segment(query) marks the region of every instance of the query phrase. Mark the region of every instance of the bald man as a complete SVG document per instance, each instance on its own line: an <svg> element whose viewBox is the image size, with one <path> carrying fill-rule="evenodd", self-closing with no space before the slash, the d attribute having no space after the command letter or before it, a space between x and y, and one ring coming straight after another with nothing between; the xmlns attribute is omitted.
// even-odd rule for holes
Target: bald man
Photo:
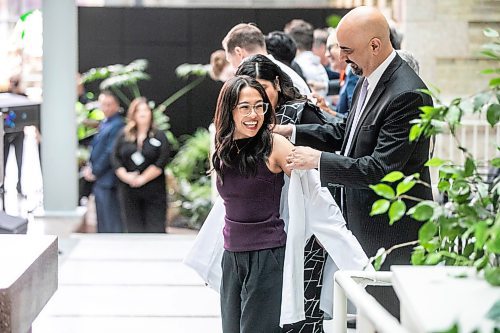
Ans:
<svg viewBox="0 0 500 333"><path fill-rule="evenodd" d="M419 107L432 104L431 97L417 90L427 88L416 73L396 54L389 41L389 25L380 11L371 7L359 7L346 14L338 25L337 36L342 60L349 64L355 74L361 76L355 90L353 101L346 124L279 126L275 131L291 138L298 145L288 158L290 167L296 169L306 169L319 168L322 186L336 188L336 199L340 202L349 227L361 244L368 256L374 256L380 247L389 248L393 245L418 239L419 223L406 216L390 227L386 214L370 217L371 205L379 198L368 186L379 182L383 176L392 171L400 171L407 175L419 172L423 181L430 183L429 171L424 165L429 156L429 140L423 138L415 142L409 143L410 120L419 118ZM412 249L408 247L392 252L388 257L382 269L387 269L394 264L409 264ZM395 296L385 295L392 292L391 287L373 293L391 313L398 316L399 308ZM407 195L423 199L432 199L431 189L423 186L416 186ZM301 146L305 142L316 149ZM415 202L406 202L408 207Z"/></svg>

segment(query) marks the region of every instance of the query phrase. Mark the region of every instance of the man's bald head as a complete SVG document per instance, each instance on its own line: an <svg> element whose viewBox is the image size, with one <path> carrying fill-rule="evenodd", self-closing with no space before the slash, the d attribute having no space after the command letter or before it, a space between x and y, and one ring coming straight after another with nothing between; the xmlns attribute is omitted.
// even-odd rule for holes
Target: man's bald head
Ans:
<svg viewBox="0 0 500 333"><path fill-rule="evenodd" d="M390 34L389 25L383 14L376 7L361 6L352 10L343 17L337 28L337 38L346 62L352 64L353 69L356 74L361 75L368 76L389 56L393 49L390 43Z"/></svg>

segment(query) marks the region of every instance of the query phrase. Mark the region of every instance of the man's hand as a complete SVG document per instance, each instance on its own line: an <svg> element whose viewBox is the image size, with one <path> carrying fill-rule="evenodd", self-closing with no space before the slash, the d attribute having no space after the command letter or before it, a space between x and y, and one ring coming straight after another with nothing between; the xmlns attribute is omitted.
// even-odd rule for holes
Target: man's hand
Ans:
<svg viewBox="0 0 500 333"><path fill-rule="evenodd" d="M293 129L293 125L274 125L271 129L273 132L281 135L287 138L291 137Z"/></svg>
<svg viewBox="0 0 500 333"><path fill-rule="evenodd" d="M299 146L293 148L291 153L287 157L287 167L291 169L295 169L304 170L313 169L318 167L321 154L321 151L316 150L309 147Z"/></svg>

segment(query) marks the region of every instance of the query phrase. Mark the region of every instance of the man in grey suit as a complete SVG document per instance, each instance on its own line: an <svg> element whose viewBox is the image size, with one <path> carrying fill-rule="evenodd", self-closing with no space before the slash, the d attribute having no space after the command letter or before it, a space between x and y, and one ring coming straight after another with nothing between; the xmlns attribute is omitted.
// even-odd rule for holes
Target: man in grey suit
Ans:
<svg viewBox="0 0 500 333"><path fill-rule="evenodd" d="M291 138L298 145L306 145L316 148L296 147L288 158L290 166L295 169L306 169L319 168L322 186L341 188L341 203L349 228L358 239L368 256L374 256L380 247L389 248L393 245L418 239L419 223L406 216L390 227L386 214L370 217L371 205L379 198L368 186L379 182L387 173L397 170L407 175L419 172L423 181L430 183L429 171L424 165L429 156L429 140L424 138L409 143L410 121L419 117L419 107L432 104L431 97L417 90L427 88L420 78L396 53L390 44L388 23L380 11L371 7L358 7L345 15L338 26L337 35L342 57L360 78L355 90L352 106L346 123L316 125L278 126L275 131ZM393 291L386 287L385 290L369 291L396 316L399 311L395 295L387 296ZM411 247L395 250L389 255L382 269L388 269L391 264L410 264ZM431 188L416 185L407 195L423 199L432 199ZM415 202L406 202L408 207Z"/></svg>

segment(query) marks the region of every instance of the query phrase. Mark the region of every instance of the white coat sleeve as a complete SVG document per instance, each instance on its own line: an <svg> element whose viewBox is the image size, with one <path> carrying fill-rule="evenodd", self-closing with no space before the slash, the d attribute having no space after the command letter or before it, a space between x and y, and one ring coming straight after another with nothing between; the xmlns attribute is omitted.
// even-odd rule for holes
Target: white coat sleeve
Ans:
<svg viewBox="0 0 500 333"><path fill-rule="evenodd" d="M222 198L218 197L198 234L192 247L183 262L188 266L194 269L208 286L219 292L222 278L222 272L221 263L224 250L223 245L223 232L225 211L225 207Z"/></svg>

